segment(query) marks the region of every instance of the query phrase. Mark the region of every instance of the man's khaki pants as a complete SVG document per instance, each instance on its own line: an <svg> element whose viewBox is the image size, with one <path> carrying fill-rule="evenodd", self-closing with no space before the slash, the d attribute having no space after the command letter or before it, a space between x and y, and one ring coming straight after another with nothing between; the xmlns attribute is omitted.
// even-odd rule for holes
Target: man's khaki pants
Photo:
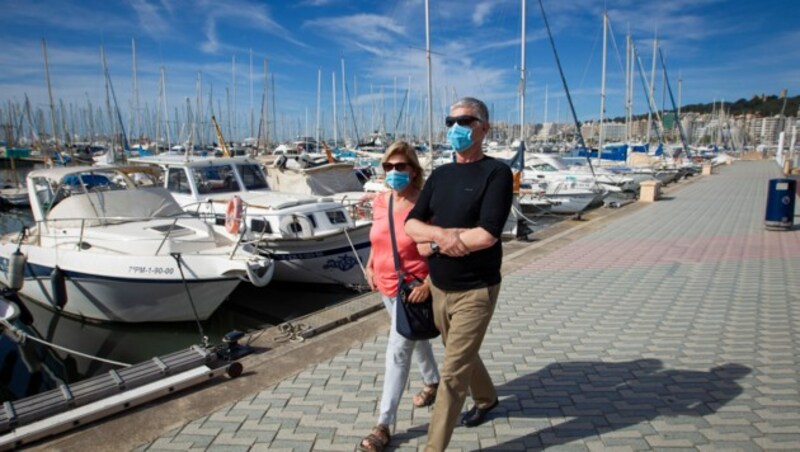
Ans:
<svg viewBox="0 0 800 452"><path fill-rule="evenodd" d="M432 284L434 319L437 327L441 333L445 349L444 361L440 368L441 378L428 433L427 451L443 451L448 445L469 389L475 404L480 408L491 406L497 399L496 391L489 375L479 355L479 350L493 313L500 289L500 284L488 287L465 291L452 292L439 289Z"/></svg>

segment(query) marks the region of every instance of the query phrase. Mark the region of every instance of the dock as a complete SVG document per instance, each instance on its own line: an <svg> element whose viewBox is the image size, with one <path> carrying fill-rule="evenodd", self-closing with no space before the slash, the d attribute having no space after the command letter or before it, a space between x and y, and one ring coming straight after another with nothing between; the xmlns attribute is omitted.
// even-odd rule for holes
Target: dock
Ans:
<svg viewBox="0 0 800 452"><path fill-rule="evenodd" d="M448 450L535 450L559 446L571 450L646 450L663 448L765 450L800 449L800 226L788 231L768 231L763 227L768 180L782 175L774 161L740 161L667 188L655 203L635 203L562 224L530 243L514 242L505 246L504 278L497 308L480 352L497 388L501 404L477 428L456 427ZM207 384L35 445L33 450L283 450L306 451L352 450L375 422L382 386L388 319L376 294L370 294L254 337L250 343L258 352L241 360L246 371L233 381ZM424 447L431 410L412 408L411 397L423 384L412 365L411 380L398 413L389 450L415 450ZM432 341L438 358L444 350L438 340Z"/></svg>

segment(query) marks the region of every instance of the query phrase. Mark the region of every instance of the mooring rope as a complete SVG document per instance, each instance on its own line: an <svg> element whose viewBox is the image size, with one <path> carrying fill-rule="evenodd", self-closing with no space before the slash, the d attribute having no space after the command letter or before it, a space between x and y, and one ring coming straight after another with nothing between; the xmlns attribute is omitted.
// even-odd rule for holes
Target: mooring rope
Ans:
<svg viewBox="0 0 800 452"><path fill-rule="evenodd" d="M66 352L73 355L114 365L125 367L131 367L132 364L125 363L94 356L65 347L54 344L29 334L3 319L0 319L0 324L1 324L18 338L18 342L24 344L27 340L31 340L52 348Z"/></svg>
<svg viewBox="0 0 800 452"><path fill-rule="evenodd" d="M311 329L309 325L302 323L293 324L290 322L284 322L277 327L281 335L274 337L274 342L284 342L288 341L295 342L302 342L306 339L302 335L302 333Z"/></svg>

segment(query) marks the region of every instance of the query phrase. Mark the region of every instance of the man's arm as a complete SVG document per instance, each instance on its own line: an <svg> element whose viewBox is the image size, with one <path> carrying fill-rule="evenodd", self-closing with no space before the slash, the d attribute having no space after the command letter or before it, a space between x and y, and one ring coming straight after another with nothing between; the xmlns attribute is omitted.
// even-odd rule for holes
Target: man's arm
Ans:
<svg viewBox="0 0 800 452"><path fill-rule="evenodd" d="M463 256L469 253L469 250L459 237L459 233L464 229L454 228L443 228L425 223L419 220L410 217L405 224L405 231L416 243L426 243L435 242L439 247L441 253L450 256L456 257Z"/></svg>
<svg viewBox="0 0 800 452"><path fill-rule="evenodd" d="M459 235L460 239L465 245L470 252L478 251L484 249L489 248L495 244L498 239L481 227L470 228L472 229L463 230Z"/></svg>

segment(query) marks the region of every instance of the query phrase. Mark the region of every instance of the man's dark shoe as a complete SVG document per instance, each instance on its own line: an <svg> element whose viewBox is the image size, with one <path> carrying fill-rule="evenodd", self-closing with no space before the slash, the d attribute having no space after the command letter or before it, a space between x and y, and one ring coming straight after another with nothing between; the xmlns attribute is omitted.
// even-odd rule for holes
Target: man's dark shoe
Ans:
<svg viewBox="0 0 800 452"><path fill-rule="evenodd" d="M466 413L464 415L461 420L461 424L467 427L474 427L484 423L486 415L499 404L499 399L496 399L493 404L485 408L479 408L475 405Z"/></svg>

